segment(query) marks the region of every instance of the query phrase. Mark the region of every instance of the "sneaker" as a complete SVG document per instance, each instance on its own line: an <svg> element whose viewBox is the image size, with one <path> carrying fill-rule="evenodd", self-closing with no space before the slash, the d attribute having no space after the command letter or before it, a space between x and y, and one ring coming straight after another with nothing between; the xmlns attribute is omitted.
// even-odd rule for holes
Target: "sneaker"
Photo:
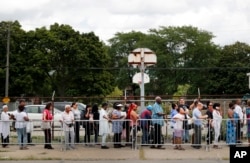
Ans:
<svg viewBox="0 0 250 163"><path fill-rule="evenodd" d="M105 146L101 146L101 149L109 149L109 147Z"/></svg>
<svg viewBox="0 0 250 163"><path fill-rule="evenodd" d="M165 147L163 147L160 145L156 147L158 148L156 149L165 149Z"/></svg>
<svg viewBox="0 0 250 163"><path fill-rule="evenodd" d="M73 146L69 147L72 149L77 149Z"/></svg>
<svg viewBox="0 0 250 163"><path fill-rule="evenodd" d="M28 150L29 148L25 146L26 147L21 148L24 150Z"/></svg>

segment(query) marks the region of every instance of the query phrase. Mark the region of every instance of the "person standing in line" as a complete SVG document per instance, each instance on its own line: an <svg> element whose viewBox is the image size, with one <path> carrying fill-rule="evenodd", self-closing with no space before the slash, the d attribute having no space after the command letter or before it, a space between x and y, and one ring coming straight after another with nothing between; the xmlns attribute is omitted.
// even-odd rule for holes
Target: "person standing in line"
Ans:
<svg viewBox="0 0 250 163"><path fill-rule="evenodd" d="M246 113L247 123L247 131L248 145L250 148L250 100L248 100L247 103Z"/></svg>
<svg viewBox="0 0 250 163"><path fill-rule="evenodd" d="M13 115L10 115L6 112L8 111L8 107L7 105L3 105L2 109L3 108L1 115L1 123L0 121L1 125L0 123L1 127L0 130L2 145L3 148L8 148L9 140L10 128L10 124L9 120L13 119Z"/></svg>
<svg viewBox="0 0 250 163"><path fill-rule="evenodd" d="M213 148L219 149L220 147L218 145L218 138L219 140L221 126L222 118L220 111L220 104L218 103L214 103L213 108L214 109L213 112L213 123L212 123L214 130L214 144Z"/></svg>
<svg viewBox="0 0 250 163"><path fill-rule="evenodd" d="M207 110L206 114L208 115L207 126L208 129L206 138L207 144L208 145L212 144L213 136L213 128L212 124L213 120L213 103L209 101L208 103L207 101Z"/></svg>
<svg viewBox="0 0 250 163"><path fill-rule="evenodd" d="M114 148L120 148L125 146L121 145L121 137L123 126L123 121L120 121L125 117L121 115L121 108L123 105L118 103L114 103L113 108L115 109L112 112L112 131L114 134Z"/></svg>
<svg viewBox="0 0 250 163"><path fill-rule="evenodd" d="M228 117L226 125L226 143L230 146L235 146L236 144L236 128L237 122L239 118L238 114L234 111L235 107L235 104L231 102L230 104L229 102Z"/></svg>
<svg viewBox="0 0 250 163"><path fill-rule="evenodd" d="M242 109L240 105L241 105L241 99L237 99L235 102L235 107L234 111L239 115L239 119L236 124L236 139L237 139L236 143L240 144L242 143L241 138L241 128L243 125L243 114Z"/></svg>
<svg viewBox="0 0 250 163"><path fill-rule="evenodd" d="M139 116L136 112L138 107L135 103L131 103L130 108L131 108L130 111L131 109L130 116L130 130L132 133L131 137L132 143L132 147L135 147L136 133L137 135L136 131L137 133L137 129L141 129L136 127L140 126L138 124Z"/></svg>
<svg viewBox="0 0 250 163"><path fill-rule="evenodd" d="M185 102L184 98L180 98L179 101L179 107L182 107L185 113L184 116L185 121L184 119L183 124L183 130L184 128L183 133L184 131L183 135L182 140L184 143L188 143L189 141L189 134L188 119L190 118L189 115L189 111L188 107L185 103Z"/></svg>
<svg viewBox="0 0 250 163"><path fill-rule="evenodd" d="M130 119L128 114L129 108L129 106L131 103L129 100L126 105L125 103L124 109L124 113L125 111L127 115L126 116L125 120L123 124L123 129L125 129L126 144L127 146L131 145L129 143L130 139L129 141L130 135L130 125L129 127L130 120L128 119Z"/></svg>
<svg viewBox="0 0 250 163"><path fill-rule="evenodd" d="M27 114L24 110L24 105L19 105L18 108L18 110L13 113L14 116L16 121L15 123L15 127L17 132L18 138L18 142L20 149L20 150L24 150L28 149L27 144L27 135L26 128L27 124L26 124L29 119Z"/></svg>
<svg viewBox="0 0 250 163"><path fill-rule="evenodd" d="M74 138L75 138L74 133L74 116L71 110L71 106L69 105L65 105L65 110L62 114L61 120L59 121L63 124L63 128L65 139L66 150L75 149ZM69 140L69 136L70 138L70 143Z"/></svg>
<svg viewBox="0 0 250 163"><path fill-rule="evenodd" d="M149 104L144 111L143 110L140 116L140 123L142 130L142 142L143 146L145 144L149 144L149 130L151 122L152 108L151 104L150 106Z"/></svg>
<svg viewBox="0 0 250 163"><path fill-rule="evenodd" d="M163 109L161 105L162 101L161 103L161 97L157 96L155 99L155 102L152 109L152 123L154 126L154 143L152 144L156 144L158 149L166 149L162 147L162 143L164 143L161 141L162 133L162 127L164 124L164 118L165 112L164 114ZM155 145L153 145L149 148L155 148Z"/></svg>
<svg viewBox="0 0 250 163"><path fill-rule="evenodd" d="M43 111L42 118L42 128L44 132L45 139L45 143L44 148L47 149L54 149L51 144L52 137L51 134L51 125L53 118L53 116L51 112L52 110L52 103L50 102L48 103L47 103Z"/></svg>
<svg viewBox="0 0 250 163"><path fill-rule="evenodd" d="M33 127L33 123L31 122L27 122L26 125L27 125L26 128L27 139L27 143L28 145L32 145L32 146L35 144L32 144L32 138L31 134ZM19 106L23 106L24 108L24 113L25 111L28 116L28 114L25 108L26 103L24 99L21 99L19 102ZM23 138L20 139L23 141Z"/></svg>
<svg viewBox="0 0 250 163"><path fill-rule="evenodd" d="M93 121L94 119L93 123L94 137L94 141L97 146L98 144L99 129L99 115L100 117L99 111L98 104L94 104L92 107Z"/></svg>
<svg viewBox="0 0 250 163"><path fill-rule="evenodd" d="M78 104L75 102L73 102L71 106L71 111L73 112L74 118L74 123L75 121L74 125L75 139L75 143L80 143L80 119L81 113L78 108Z"/></svg>
<svg viewBox="0 0 250 163"><path fill-rule="evenodd" d="M178 105L176 103L172 103L172 108L170 113L171 121L171 131L174 129L175 121L173 118L177 113L178 115L177 108L178 110ZM174 145L174 132L173 130L172 142Z"/></svg>
<svg viewBox="0 0 250 163"><path fill-rule="evenodd" d="M203 107L203 104L200 102L199 101L193 111L193 116L192 116L194 120L194 139L192 147L196 149L200 149L201 147L201 131L202 123L202 119L205 119L209 116L207 115L202 115L201 111Z"/></svg>
<svg viewBox="0 0 250 163"><path fill-rule="evenodd" d="M102 140L101 149L108 149L110 148L106 146L106 138L109 133L109 123L111 120L109 119L107 111L108 105L107 103L103 103L102 106L102 107L100 111L100 118L99 131L99 135L103 136L102 137Z"/></svg>
<svg viewBox="0 0 250 163"><path fill-rule="evenodd" d="M174 122L175 120L174 127L174 142L175 146L174 149L179 150L186 150L181 146L182 142L183 131L184 129L183 130L183 125L185 118L185 112L183 108L182 107L178 107L177 110L177 115L176 113L173 117Z"/></svg>
<svg viewBox="0 0 250 163"><path fill-rule="evenodd" d="M90 137L93 132L93 118L92 109L91 105L87 105L86 108L86 110L84 116L84 123L83 121L85 128L85 132L84 141L86 144L86 146L93 146L90 143Z"/></svg>

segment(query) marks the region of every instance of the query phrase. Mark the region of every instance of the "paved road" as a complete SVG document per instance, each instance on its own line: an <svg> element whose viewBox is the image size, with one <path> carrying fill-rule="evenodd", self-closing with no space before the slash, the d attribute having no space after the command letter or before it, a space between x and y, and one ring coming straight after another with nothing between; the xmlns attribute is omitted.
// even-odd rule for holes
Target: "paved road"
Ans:
<svg viewBox="0 0 250 163"><path fill-rule="evenodd" d="M81 162L88 163L129 163L133 162L140 163L150 163L154 162L161 163L186 163L187 161L193 163L229 163L229 160L104 160L106 161L102 160L94 161L93 160L89 161L82 161L64 160L60 160L54 161L50 160L44 161L36 160L36 163L70 163L83 163ZM35 161L1 161L1 163L32 163Z"/></svg>

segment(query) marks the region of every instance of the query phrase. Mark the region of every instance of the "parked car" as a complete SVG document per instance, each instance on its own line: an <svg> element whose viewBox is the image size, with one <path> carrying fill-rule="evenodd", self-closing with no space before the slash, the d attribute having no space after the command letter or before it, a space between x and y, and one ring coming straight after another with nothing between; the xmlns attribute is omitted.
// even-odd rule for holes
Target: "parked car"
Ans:
<svg viewBox="0 0 250 163"><path fill-rule="evenodd" d="M65 109L65 105L71 105L72 103L73 102L66 101L64 102L54 102L54 107L58 109L63 112ZM86 105L82 103L77 102L78 106L78 109L81 111L85 111L86 107Z"/></svg>
<svg viewBox="0 0 250 163"><path fill-rule="evenodd" d="M33 121L33 127L36 128L41 127L42 115L43 111L45 107L45 105L26 105L25 108L25 112L27 112L28 116L31 121ZM54 127L61 127L61 122L58 121L61 119L61 113L63 112L58 109L54 107ZM13 114L14 111L8 113Z"/></svg>

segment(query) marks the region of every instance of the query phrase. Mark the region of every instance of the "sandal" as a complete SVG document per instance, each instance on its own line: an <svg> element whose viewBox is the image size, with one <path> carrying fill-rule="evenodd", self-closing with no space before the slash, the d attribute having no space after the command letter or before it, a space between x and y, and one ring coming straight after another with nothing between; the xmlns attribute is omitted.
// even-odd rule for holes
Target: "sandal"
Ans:
<svg viewBox="0 0 250 163"><path fill-rule="evenodd" d="M178 150L179 149L177 145L176 147L175 145L174 150Z"/></svg>
<svg viewBox="0 0 250 163"><path fill-rule="evenodd" d="M177 148L180 150L186 150L182 147Z"/></svg>

